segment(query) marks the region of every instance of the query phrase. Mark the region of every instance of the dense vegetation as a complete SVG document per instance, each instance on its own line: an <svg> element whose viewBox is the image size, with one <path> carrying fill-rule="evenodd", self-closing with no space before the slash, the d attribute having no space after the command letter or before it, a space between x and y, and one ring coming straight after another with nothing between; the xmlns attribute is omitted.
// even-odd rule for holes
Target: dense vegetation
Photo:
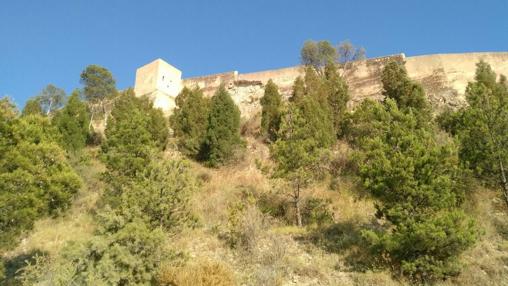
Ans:
<svg viewBox="0 0 508 286"><path fill-rule="evenodd" d="M402 62L387 63L381 75L384 98L381 102L366 100L351 110L349 106L349 88L344 76L356 61L364 58L364 50L346 41L337 47L326 41L307 41L300 52L305 74L296 79L289 100L284 100L276 84L270 80L264 87L256 138L241 137L241 113L223 84L210 99L198 88L184 88L176 99L176 108L168 120L148 97L135 95L132 89L117 91L112 73L102 67L92 64L81 73L82 90L76 90L68 98L63 90L51 85L26 103L21 114L7 97L0 100L0 247L5 257L29 235L37 221L46 218L65 220L80 193L94 191L98 197L86 215L91 217L93 226L84 240L68 241L55 253L41 253L30 258L13 275L0 263L0 278L8 285L236 285L235 272L215 260L200 261L188 255L177 240L191 240L193 234L205 233L213 238L213 247L228 247L224 260L239 254L239 261L271 269L275 276L254 273L235 265L237 271L248 273L242 280L255 285L279 285L291 267L286 253L297 253L284 245L323 245L326 251L342 249L349 244L356 249L349 263L361 271L388 271L401 282L429 284L459 276L463 265L461 257L482 239L482 223L465 208L476 203L471 199L479 185L502 189L508 203L507 167L508 163L508 85L505 77L498 77L486 62L478 62L475 80L466 89L467 106L457 110L448 110L436 117L421 85L409 78ZM344 190L345 181L351 182L355 200L368 201L371 206L363 222L338 223L335 213L345 216L346 209L332 209L333 201L315 192L323 186L340 198L350 196ZM248 182L255 174L247 160L256 147L270 154L264 159L256 158L257 171L268 183L267 190ZM102 167L98 182L92 183L84 170L91 155ZM104 132L97 140L92 124L107 119ZM248 173L235 178L235 166L247 164ZM223 195L217 200L207 186L214 184ZM207 251L199 244L190 246L195 251ZM296 228L290 237L279 234ZM335 260L333 272L340 267Z"/></svg>

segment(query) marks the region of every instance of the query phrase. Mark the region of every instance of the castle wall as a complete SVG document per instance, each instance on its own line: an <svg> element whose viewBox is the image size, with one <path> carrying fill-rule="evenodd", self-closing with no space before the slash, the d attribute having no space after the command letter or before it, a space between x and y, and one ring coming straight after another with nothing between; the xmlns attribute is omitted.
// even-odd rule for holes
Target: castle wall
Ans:
<svg viewBox="0 0 508 286"><path fill-rule="evenodd" d="M410 77L415 80L421 83L435 110L437 111L447 106L454 108L465 105L466 101L464 94L468 83L474 80L476 65L480 60L487 62L498 75L501 74L508 75L508 52L498 52L494 53L477 53L455 54L442 54L418 56L406 58L406 68Z"/></svg>
<svg viewBox="0 0 508 286"><path fill-rule="evenodd" d="M205 96L211 96L223 82L233 98L233 99L238 106L244 118L249 118L261 111L260 100L264 93L264 87L270 79L278 86L281 93L286 98L290 96L295 79L299 76L304 76L304 69L302 65L292 67L242 74L234 72L184 79L182 84L187 87L193 87L198 86L203 89ZM350 87L351 98L350 107L353 107L366 98L380 99L382 87L380 80L381 71L388 62L393 61L403 61L404 56L403 54L371 59L348 64L347 68L341 67L339 71L343 74Z"/></svg>
<svg viewBox="0 0 508 286"><path fill-rule="evenodd" d="M382 93L381 74L384 67L390 61L405 62L409 77L421 83L436 113L447 105L454 108L464 105L466 101L464 95L467 83L473 80L477 62L483 60L490 64L496 73L508 75L508 52L491 53L440 54L410 57L406 57L402 54L376 58L350 63L346 67L341 66L339 70L348 84L351 97L349 108L353 108L366 99L382 100ZM303 76L304 71L302 66L291 67L243 74L234 71L211 75L182 79L182 85L190 88L198 86L203 89L205 96L212 96L219 86L223 83L240 109L243 118L250 118L261 110L260 100L263 95L265 84L271 79L277 84L282 95L288 97L291 93L294 80L299 76Z"/></svg>
<svg viewBox="0 0 508 286"><path fill-rule="evenodd" d="M188 78L183 80L183 86L190 88L198 87L203 90L204 94L208 96L212 96L213 94L219 87L222 83L226 85L226 87L230 87L236 80L238 76L238 71L232 71L228 72L210 75Z"/></svg>

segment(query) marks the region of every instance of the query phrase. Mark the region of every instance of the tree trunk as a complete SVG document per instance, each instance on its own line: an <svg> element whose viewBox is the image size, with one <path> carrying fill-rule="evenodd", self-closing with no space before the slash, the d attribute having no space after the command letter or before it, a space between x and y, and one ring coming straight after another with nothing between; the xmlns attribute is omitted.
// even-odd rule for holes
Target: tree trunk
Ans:
<svg viewBox="0 0 508 286"><path fill-rule="evenodd" d="M93 119L94 113L92 109L91 111L91 117L89 123L89 128L88 126L89 132L91 130Z"/></svg>
<svg viewBox="0 0 508 286"><path fill-rule="evenodd" d="M46 115L47 117L50 113L52 106L52 102L50 99L48 109L46 113Z"/></svg>
<svg viewBox="0 0 508 286"><path fill-rule="evenodd" d="M106 111L105 104L104 106L104 101L102 100L101 102L101 106L104 118L104 124L106 127L107 123L108 115Z"/></svg>
<svg viewBox="0 0 508 286"><path fill-rule="evenodd" d="M504 167L502 160L499 161L500 165L501 175L502 180L503 194L504 192L505 201L507 204L508 206L508 184L505 172Z"/></svg>
<svg viewBox="0 0 508 286"><path fill-rule="evenodd" d="M298 227L302 227L302 220L300 206L300 185L298 182L296 188L294 195L294 204L296 215L296 222Z"/></svg>
<svg viewBox="0 0 508 286"><path fill-rule="evenodd" d="M295 207L296 211L297 225L298 227L302 227L302 219L301 215L300 206L299 200L295 200Z"/></svg>

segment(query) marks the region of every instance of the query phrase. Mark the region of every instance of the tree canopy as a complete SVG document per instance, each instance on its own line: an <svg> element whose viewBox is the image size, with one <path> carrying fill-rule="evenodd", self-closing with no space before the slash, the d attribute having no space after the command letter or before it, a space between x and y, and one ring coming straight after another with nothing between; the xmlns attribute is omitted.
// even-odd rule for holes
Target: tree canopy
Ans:
<svg viewBox="0 0 508 286"><path fill-rule="evenodd" d="M95 103L99 102L105 99L105 98L115 96L117 92L116 87L116 82L112 75L110 71L105 68L98 65L90 65L85 68L81 74L81 82L84 86L84 95L90 102Z"/></svg>

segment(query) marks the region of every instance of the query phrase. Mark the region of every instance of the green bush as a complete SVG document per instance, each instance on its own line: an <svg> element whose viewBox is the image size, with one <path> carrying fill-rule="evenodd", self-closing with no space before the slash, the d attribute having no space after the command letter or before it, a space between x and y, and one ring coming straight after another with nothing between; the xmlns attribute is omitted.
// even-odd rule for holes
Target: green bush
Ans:
<svg viewBox="0 0 508 286"><path fill-rule="evenodd" d="M9 120L3 115L0 125L4 126L6 142L1 148L0 167L0 211L2 215L0 219L0 248L13 246L20 234L25 231L31 229L35 219L47 215L56 215L70 206L72 198L80 188L82 183L80 178L71 167L67 159L66 154L56 142L57 133L51 126L48 119L39 115L31 115Z"/></svg>

